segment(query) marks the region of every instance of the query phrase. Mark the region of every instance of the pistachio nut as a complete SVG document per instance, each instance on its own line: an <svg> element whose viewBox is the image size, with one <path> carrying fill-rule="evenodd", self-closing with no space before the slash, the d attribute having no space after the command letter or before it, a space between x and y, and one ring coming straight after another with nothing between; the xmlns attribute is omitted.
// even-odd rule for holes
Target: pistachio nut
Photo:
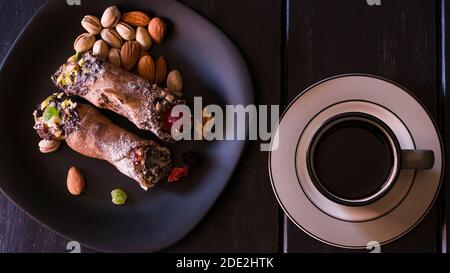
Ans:
<svg viewBox="0 0 450 273"><path fill-rule="evenodd" d="M108 44L105 41L101 40L97 40L94 45L92 51L93 55L98 56L104 59L106 59L108 58L109 48Z"/></svg>
<svg viewBox="0 0 450 273"><path fill-rule="evenodd" d="M132 27L125 23L121 22L117 24L115 28L118 33L123 39L128 41L133 40L136 38L136 33L133 27Z"/></svg>
<svg viewBox="0 0 450 273"><path fill-rule="evenodd" d="M101 36L104 41L110 46L114 48L121 48L123 44L123 40L122 39L115 29L110 28L106 28L101 31Z"/></svg>
<svg viewBox="0 0 450 273"><path fill-rule="evenodd" d="M106 28L110 28L115 26L120 20L121 16L121 14L117 6L112 6L108 8L104 11L104 12L101 19L101 25Z"/></svg>
<svg viewBox="0 0 450 273"><path fill-rule="evenodd" d="M140 45L143 50L148 50L151 48L152 44L152 40L149 33L146 28L142 27L138 27L136 31L136 40Z"/></svg>
<svg viewBox="0 0 450 273"><path fill-rule="evenodd" d="M120 54L120 50L116 48L112 48L109 50L108 57L108 61L112 64L118 67L122 66L121 65Z"/></svg>
<svg viewBox="0 0 450 273"><path fill-rule="evenodd" d="M88 15L84 17L81 23L84 29L91 34L95 35L99 34L102 28L102 26L100 21L97 17L90 15Z"/></svg>
<svg viewBox="0 0 450 273"><path fill-rule="evenodd" d="M89 33L84 33L77 37L77 38L74 43L74 48L76 52L83 53L89 51L93 46L95 42L95 36Z"/></svg>
<svg viewBox="0 0 450 273"><path fill-rule="evenodd" d="M52 153L58 150L60 146L60 141L52 140L43 140L39 142L39 149L41 153L47 154Z"/></svg>

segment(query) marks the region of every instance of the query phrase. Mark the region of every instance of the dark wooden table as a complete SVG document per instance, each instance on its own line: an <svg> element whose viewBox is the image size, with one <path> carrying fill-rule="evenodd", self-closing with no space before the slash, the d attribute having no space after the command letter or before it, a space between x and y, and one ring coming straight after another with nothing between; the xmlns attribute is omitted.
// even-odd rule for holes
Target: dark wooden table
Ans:
<svg viewBox="0 0 450 273"><path fill-rule="evenodd" d="M446 83L450 81L444 72L447 61L445 47L446 37L445 32L447 8L444 0L381 0L381 6L369 5L367 0L182 0L188 5L208 18L224 31L240 48L249 65L254 82L258 104L280 104L284 106L306 87L321 79L338 74L355 72L375 74L395 81L413 91L432 113L440 125L443 137L450 128L447 106L450 101L446 95ZM165 251L172 252L338 252L346 251L325 245L310 238L288 221L280 209L272 192L267 171L267 153L260 152L258 143L254 142L249 144L244 157L231 182L211 211L187 237ZM66 252L67 241L33 221L0 194L0 252ZM440 252L446 250L446 217L450 212L445 196L450 193L445 184L438 202L423 222L405 237L382 248L383 252ZM0 60L3 60L19 32L45 0L16 1L12 0L0 0ZM90 252L83 247L82 252Z"/></svg>

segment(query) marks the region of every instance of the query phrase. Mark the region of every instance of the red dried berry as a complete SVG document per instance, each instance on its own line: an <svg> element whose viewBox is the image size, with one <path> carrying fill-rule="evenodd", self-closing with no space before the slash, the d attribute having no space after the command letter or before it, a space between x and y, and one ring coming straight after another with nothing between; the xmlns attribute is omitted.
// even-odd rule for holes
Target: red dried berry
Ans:
<svg viewBox="0 0 450 273"><path fill-rule="evenodd" d="M173 168L168 178L168 182L171 183L177 182L177 181L181 180L181 178L188 176L189 172L189 168L187 166L185 167L177 168Z"/></svg>

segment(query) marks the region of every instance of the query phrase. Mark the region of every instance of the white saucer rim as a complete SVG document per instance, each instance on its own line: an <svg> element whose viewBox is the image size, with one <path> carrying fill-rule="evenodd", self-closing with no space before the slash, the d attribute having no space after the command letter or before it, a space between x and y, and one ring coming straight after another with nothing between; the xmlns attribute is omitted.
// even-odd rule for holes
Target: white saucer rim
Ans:
<svg viewBox="0 0 450 273"><path fill-rule="evenodd" d="M442 187L442 182L444 177L446 160L444 150L444 145L439 127L433 116L425 105L418 99L416 95L403 86L389 79L380 76L364 73L348 73L344 74L341 74L326 78L311 85L295 97L286 107L280 117L280 122L286 114L295 103L306 93L317 86L329 81L341 78L350 77L364 77L381 80L391 84L401 89L411 96L423 109L428 116L434 128L439 141L441 156L440 177L438 186L432 200L423 215L412 225L406 230L397 236L391 239L380 243L380 245L385 245L397 240L407 234L421 223L422 221L428 214L435 204ZM272 189L279 204L288 218L301 230L311 237L325 244L346 249L366 249L367 246L356 246L342 245L327 241L313 234L304 228L293 218L285 207L278 194L275 187L271 166L271 152L269 152L268 159L268 168L270 179ZM271 145L272 148L273 141Z"/></svg>

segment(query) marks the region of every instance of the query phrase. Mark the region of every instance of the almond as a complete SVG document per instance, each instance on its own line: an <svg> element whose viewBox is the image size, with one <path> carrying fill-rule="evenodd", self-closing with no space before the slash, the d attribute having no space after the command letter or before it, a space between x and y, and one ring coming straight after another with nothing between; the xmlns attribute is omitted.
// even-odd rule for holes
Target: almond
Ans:
<svg viewBox="0 0 450 273"><path fill-rule="evenodd" d="M166 31L166 24L163 19L162 19L158 17L154 17L150 22L148 26L148 31L153 41L155 41L157 44L161 44L165 37Z"/></svg>
<svg viewBox="0 0 450 273"><path fill-rule="evenodd" d="M73 167L71 167L68 172L67 181L67 187L69 192L73 195L77 196L82 194L85 188L85 180L81 173L77 168Z"/></svg>
<svg viewBox="0 0 450 273"><path fill-rule="evenodd" d="M108 61L113 65L119 67L121 66L120 54L120 50L116 48L111 48L108 53Z"/></svg>
<svg viewBox="0 0 450 273"><path fill-rule="evenodd" d="M166 80L167 70L167 63L163 57L159 57L156 61L155 65L156 73L155 78L155 82L159 85Z"/></svg>
<svg viewBox="0 0 450 273"><path fill-rule="evenodd" d="M183 88L183 82L182 77L179 71L177 70L173 70L168 74L167 81L167 88L173 92L181 93Z"/></svg>
<svg viewBox="0 0 450 273"><path fill-rule="evenodd" d="M155 81L155 64L151 56L149 55L145 55L140 58L140 59L138 63L138 74L142 77L150 81Z"/></svg>
<svg viewBox="0 0 450 273"><path fill-rule="evenodd" d="M143 12L139 11L131 11L133 12L128 12L122 15L122 21L132 26L139 27L139 26L143 27L148 26L148 25L150 21L150 16L149 16Z"/></svg>
<svg viewBox="0 0 450 273"><path fill-rule="evenodd" d="M134 41L128 41L122 46L120 54L121 64L124 69L130 71L136 64L139 58L140 54L140 46L138 42Z"/></svg>

